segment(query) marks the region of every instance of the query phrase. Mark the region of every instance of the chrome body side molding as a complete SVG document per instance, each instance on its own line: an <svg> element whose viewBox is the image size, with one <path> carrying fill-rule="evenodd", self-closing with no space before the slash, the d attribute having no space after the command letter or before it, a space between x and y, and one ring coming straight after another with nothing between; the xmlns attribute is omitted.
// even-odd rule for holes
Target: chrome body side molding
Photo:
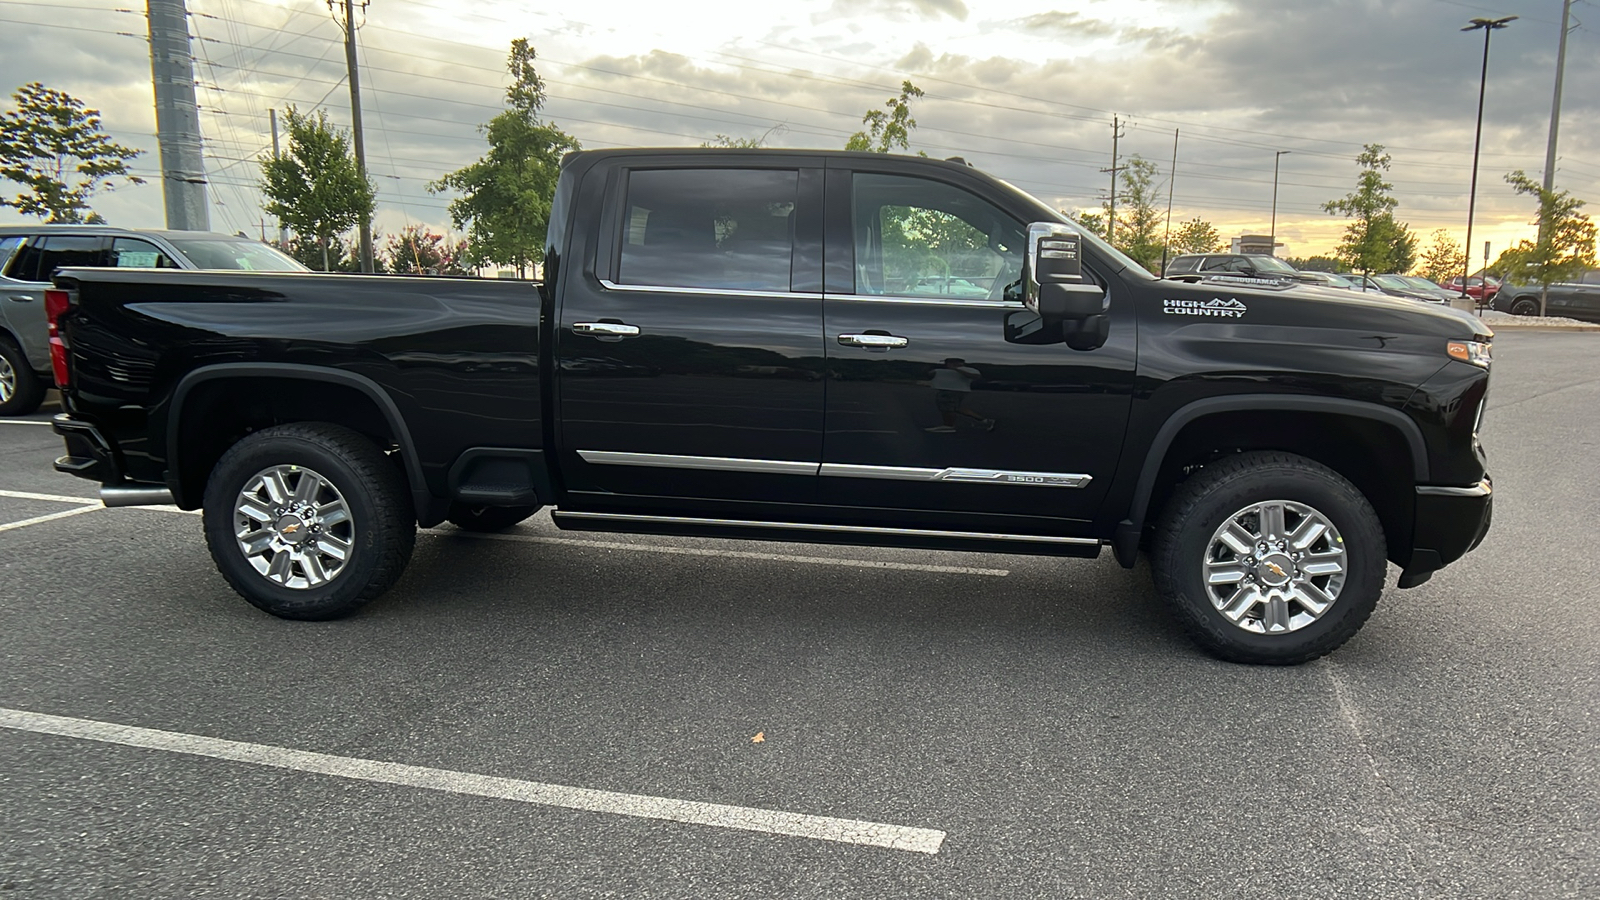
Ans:
<svg viewBox="0 0 1600 900"><path fill-rule="evenodd" d="M817 475L818 464L806 462L659 454L607 451L579 450L578 455L586 462L598 465L618 465L671 468L701 469L776 474Z"/></svg>
<svg viewBox="0 0 1600 900"><path fill-rule="evenodd" d="M578 450L579 457L590 464L699 469L708 470L895 480L1046 487L1084 488L1093 480L1089 474L999 470L953 467L940 469L808 462L587 450Z"/></svg>
<svg viewBox="0 0 1600 900"><path fill-rule="evenodd" d="M1077 488L1086 487L1092 480L1092 476L1086 474L1000 470L954 467L940 469L823 463L820 474L825 476L958 483Z"/></svg>

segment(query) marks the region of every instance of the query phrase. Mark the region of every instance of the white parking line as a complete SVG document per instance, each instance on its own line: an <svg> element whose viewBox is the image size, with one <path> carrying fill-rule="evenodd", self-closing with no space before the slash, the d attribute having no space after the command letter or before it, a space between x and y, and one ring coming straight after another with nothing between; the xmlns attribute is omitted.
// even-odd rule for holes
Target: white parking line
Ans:
<svg viewBox="0 0 1600 900"><path fill-rule="evenodd" d="M0 728L170 752L359 780L572 809L932 854L937 854L946 835L943 831L831 817L580 788L351 757L346 757L78 718L56 716L0 707Z"/></svg>
<svg viewBox="0 0 1600 900"><path fill-rule="evenodd" d="M845 558L831 558L757 552L684 547L501 533L476 533L459 530L454 532L442 531L426 531L437 536L453 536L502 541L562 545L682 555L752 559L843 567L866 568L1004 577L1011 573L1006 569L934 565Z"/></svg>
<svg viewBox="0 0 1600 900"><path fill-rule="evenodd" d="M4 490L0 490L0 497L6 498L50 502L59 502L81 504L86 503L99 504L99 498L91 497L46 494Z"/></svg>
<svg viewBox="0 0 1600 900"><path fill-rule="evenodd" d="M91 506L81 506L77 508L36 517L6 524L0 525L0 533L91 512L94 512L104 508L98 505Z"/></svg>

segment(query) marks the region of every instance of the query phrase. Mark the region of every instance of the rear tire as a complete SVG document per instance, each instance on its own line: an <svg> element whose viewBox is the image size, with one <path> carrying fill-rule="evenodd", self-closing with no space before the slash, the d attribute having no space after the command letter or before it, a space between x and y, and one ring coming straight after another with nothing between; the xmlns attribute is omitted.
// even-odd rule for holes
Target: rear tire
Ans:
<svg viewBox="0 0 1600 900"><path fill-rule="evenodd" d="M17 416L28 415L36 411L42 403L49 386L37 376L20 348L6 336L0 335L0 416Z"/></svg>
<svg viewBox="0 0 1600 900"><path fill-rule="evenodd" d="M1178 487L1157 527L1151 564L1157 589L1174 609L1189 635L1206 651L1229 662L1292 666L1326 655L1359 631L1377 604L1386 578L1386 542L1381 524L1366 497L1341 475L1311 460L1284 452L1247 452L1210 464Z"/></svg>
<svg viewBox="0 0 1600 900"><path fill-rule="evenodd" d="M1513 301L1509 310L1510 314L1516 316L1539 316L1539 302L1536 298L1520 297Z"/></svg>
<svg viewBox="0 0 1600 900"><path fill-rule="evenodd" d="M470 506L459 503L452 503L449 510L448 519L451 523L466 531L482 533L499 532L516 525L538 512L538 506L500 507Z"/></svg>
<svg viewBox="0 0 1600 900"><path fill-rule="evenodd" d="M353 430L326 423L298 423L265 429L245 437L226 451L211 473L204 496L204 528L208 546L220 573L245 600L276 617L300 620L326 620L348 615L392 586L407 565L415 544L416 519L409 490L402 474L373 442Z"/></svg>

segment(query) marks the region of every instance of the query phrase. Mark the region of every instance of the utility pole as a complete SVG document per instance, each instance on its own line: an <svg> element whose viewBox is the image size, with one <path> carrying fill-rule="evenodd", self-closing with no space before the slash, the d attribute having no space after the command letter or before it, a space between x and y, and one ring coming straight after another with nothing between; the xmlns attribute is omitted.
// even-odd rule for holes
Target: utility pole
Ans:
<svg viewBox="0 0 1600 900"><path fill-rule="evenodd" d="M1275 257L1277 244L1275 239L1276 217L1276 206L1278 191L1279 167L1281 156L1293 152L1286 150L1275 151L1274 176L1272 202L1270 238L1270 255Z"/></svg>
<svg viewBox="0 0 1600 900"><path fill-rule="evenodd" d="M1171 169L1169 176L1169 193L1163 249L1161 272L1163 276L1167 266L1170 243L1170 228L1178 151L1179 129L1174 129L1174 146Z"/></svg>
<svg viewBox="0 0 1600 900"><path fill-rule="evenodd" d="M272 149L273 159L280 158L278 123L275 108L269 108L269 116L271 129ZM288 230L280 218L279 223L279 248L287 252L288 247Z"/></svg>
<svg viewBox="0 0 1600 900"><path fill-rule="evenodd" d="M202 143L194 85L193 64L185 0L147 0L147 19L166 225L170 230L207 231L210 227Z"/></svg>
<svg viewBox="0 0 1600 900"><path fill-rule="evenodd" d="M1543 188L1547 194L1554 191L1554 177L1564 71L1564 64L1572 0L1565 0L1558 46L1553 98L1543 179ZM1539 237L1542 244L1547 240L1547 228L1541 216L1541 233Z"/></svg>
<svg viewBox="0 0 1600 900"><path fill-rule="evenodd" d="M354 16L354 0L343 0L345 45L351 101L352 129L355 158L358 171L363 180L367 179L361 111L356 38L357 27ZM371 274L374 270L371 225L370 216L364 213L359 220L359 248L362 272ZM361 7L365 10L368 0L362 0ZM330 8L336 0L328 0Z"/></svg>
<svg viewBox="0 0 1600 900"><path fill-rule="evenodd" d="M1111 181L1106 239L1108 243L1114 243L1114 239L1116 199L1116 185L1118 174L1122 168L1118 164L1118 143L1122 133L1119 116L1114 115L1113 130L1113 155L1112 166L1108 169L1100 169L1104 173L1110 173Z"/></svg>

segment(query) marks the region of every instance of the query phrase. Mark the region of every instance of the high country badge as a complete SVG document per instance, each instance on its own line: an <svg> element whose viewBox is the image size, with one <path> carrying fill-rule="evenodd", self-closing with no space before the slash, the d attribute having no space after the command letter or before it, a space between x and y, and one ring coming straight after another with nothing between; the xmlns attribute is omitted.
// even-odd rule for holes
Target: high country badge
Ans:
<svg viewBox="0 0 1600 900"><path fill-rule="evenodd" d="M1208 301L1181 299L1167 299L1163 301L1165 314L1237 318L1242 318L1248 307L1242 302L1234 298L1226 299L1214 298Z"/></svg>

